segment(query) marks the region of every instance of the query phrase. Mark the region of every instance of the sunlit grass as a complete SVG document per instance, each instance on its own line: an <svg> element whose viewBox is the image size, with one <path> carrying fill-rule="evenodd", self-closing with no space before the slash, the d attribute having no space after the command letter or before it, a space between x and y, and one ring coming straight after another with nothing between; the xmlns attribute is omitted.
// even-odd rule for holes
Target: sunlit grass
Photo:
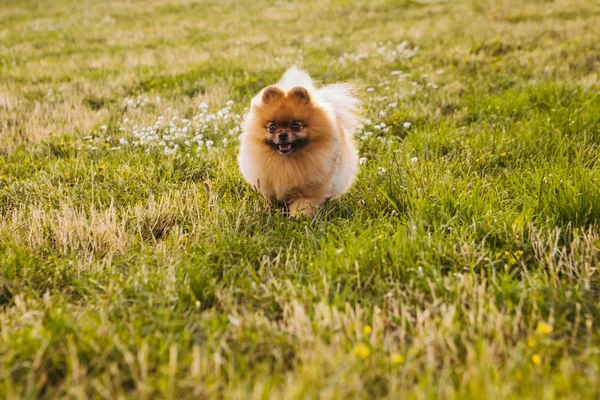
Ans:
<svg viewBox="0 0 600 400"><path fill-rule="evenodd" d="M600 191L599 5L589 1L252 1L42 2L0 1L0 263L0 393L3 398L113 397L152 398L596 398L600 392L599 334ZM362 101L363 126L356 133L361 158L358 182L348 194L326 203L312 220L294 220L272 209L242 180L236 161L240 122L252 95L275 80L291 65L300 65L323 83L346 81L354 84Z"/></svg>

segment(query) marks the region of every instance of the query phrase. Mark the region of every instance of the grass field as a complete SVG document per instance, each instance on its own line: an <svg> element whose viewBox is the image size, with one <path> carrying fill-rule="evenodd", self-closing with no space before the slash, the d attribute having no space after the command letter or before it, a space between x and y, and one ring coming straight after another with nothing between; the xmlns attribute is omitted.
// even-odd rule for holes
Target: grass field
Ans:
<svg viewBox="0 0 600 400"><path fill-rule="evenodd" d="M589 0L537 1L482 0L180 1L154 0L66 1L0 0L0 398L298 398L597 399L600 394L600 81L600 2ZM295 220L267 209L262 199L243 182L236 163L240 121L251 97L292 65L302 66L321 82L349 81L358 87L365 127L356 133L364 163L351 192L326 204L312 220Z"/></svg>

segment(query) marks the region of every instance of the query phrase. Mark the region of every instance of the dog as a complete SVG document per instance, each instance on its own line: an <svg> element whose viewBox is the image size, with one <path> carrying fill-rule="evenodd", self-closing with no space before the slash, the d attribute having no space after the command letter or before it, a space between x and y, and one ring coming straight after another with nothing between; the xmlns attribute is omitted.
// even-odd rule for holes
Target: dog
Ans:
<svg viewBox="0 0 600 400"><path fill-rule="evenodd" d="M263 89L252 99L249 113L244 120L238 160L241 172L246 181L260 192L270 204L284 204L291 215L311 217L326 200L347 192L355 180L358 169L358 155L353 135L359 125L358 110L360 102L353 93L352 87L346 84L334 84L317 88L308 74L294 66L287 70L279 82Z"/></svg>

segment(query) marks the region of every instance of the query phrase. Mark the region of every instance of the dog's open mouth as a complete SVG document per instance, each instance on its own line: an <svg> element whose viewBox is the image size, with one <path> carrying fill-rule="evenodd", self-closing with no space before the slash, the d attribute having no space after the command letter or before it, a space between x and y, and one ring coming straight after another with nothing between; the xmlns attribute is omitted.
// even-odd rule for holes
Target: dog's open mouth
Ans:
<svg viewBox="0 0 600 400"><path fill-rule="evenodd" d="M278 144L278 152L281 154L288 154L292 152L293 150L292 144L290 143L286 143L288 144Z"/></svg>
<svg viewBox="0 0 600 400"><path fill-rule="evenodd" d="M307 139L301 138L295 140L291 142L281 143L275 143L274 141L270 140L265 141L265 143L277 151L280 155L288 155L293 152L295 152L301 149L306 146L309 142Z"/></svg>

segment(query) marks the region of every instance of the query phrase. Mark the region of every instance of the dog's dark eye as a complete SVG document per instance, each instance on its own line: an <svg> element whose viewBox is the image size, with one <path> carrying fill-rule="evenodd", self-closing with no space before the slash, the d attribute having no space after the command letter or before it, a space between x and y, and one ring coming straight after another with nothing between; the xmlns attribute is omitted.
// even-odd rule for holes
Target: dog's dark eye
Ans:
<svg viewBox="0 0 600 400"><path fill-rule="evenodd" d="M291 124L291 127L292 131L297 132L301 130L301 125L299 123L295 122Z"/></svg>
<svg viewBox="0 0 600 400"><path fill-rule="evenodd" d="M269 124L267 128L270 133L275 133L276 129L277 129L277 125L273 123L272 123L270 124Z"/></svg>

